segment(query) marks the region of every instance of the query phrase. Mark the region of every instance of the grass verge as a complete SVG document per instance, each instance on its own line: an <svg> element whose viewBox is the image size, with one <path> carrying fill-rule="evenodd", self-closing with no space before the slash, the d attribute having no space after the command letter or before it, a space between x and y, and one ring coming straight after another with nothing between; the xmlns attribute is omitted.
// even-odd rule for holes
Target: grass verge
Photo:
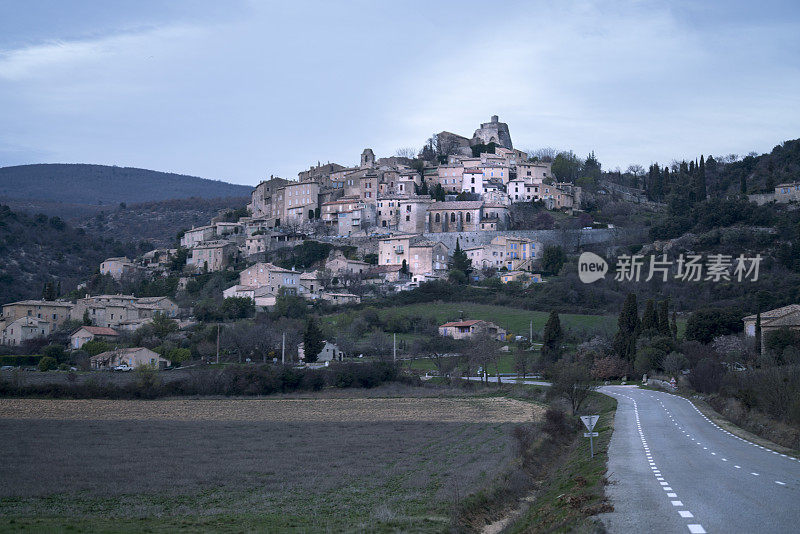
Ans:
<svg viewBox="0 0 800 534"><path fill-rule="evenodd" d="M597 530L598 524L595 515L613 510L605 495L608 449L612 432L617 403L616 399L594 392L583 412L600 414L600 418L594 430L600 435L594 439L594 458L589 457L589 439L583 437L584 427L580 424L575 436L537 482L537 490L529 499L530 505L513 524L503 531L511 533L534 532L585 532Z"/></svg>

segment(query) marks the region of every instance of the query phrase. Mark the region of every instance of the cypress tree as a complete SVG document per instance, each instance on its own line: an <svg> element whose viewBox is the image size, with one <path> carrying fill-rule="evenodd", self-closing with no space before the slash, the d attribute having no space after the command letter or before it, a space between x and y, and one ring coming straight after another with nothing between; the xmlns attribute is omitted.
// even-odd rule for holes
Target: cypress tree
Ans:
<svg viewBox="0 0 800 534"><path fill-rule="evenodd" d="M677 324L677 320L676 313L673 309L671 327L670 326L673 339L677 340L677 331L678 333Z"/></svg>
<svg viewBox="0 0 800 534"><path fill-rule="evenodd" d="M757 314L755 329L755 349L757 354L761 354L762 342L761 316L760 311L759 310Z"/></svg>
<svg viewBox="0 0 800 534"><path fill-rule="evenodd" d="M304 350L305 356L305 361L308 363L316 362L319 354L324 347L325 343L321 331L317 325L314 318L310 317L307 322L303 335Z"/></svg>
<svg viewBox="0 0 800 534"><path fill-rule="evenodd" d="M744 195L747 194L747 178L745 174L742 174L740 178L740 193Z"/></svg>
<svg viewBox="0 0 800 534"><path fill-rule="evenodd" d="M646 332L656 330L658 329L658 319L654 301L649 298L646 302L645 310L642 317L641 326L641 331Z"/></svg>
<svg viewBox="0 0 800 534"><path fill-rule="evenodd" d="M698 202L704 202L707 197L706 176L704 158L701 154L700 162L697 173L697 190L696 194Z"/></svg>
<svg viewBox="0 0 800 534"><path fill-rule="evenodd" d="M561 352L561 345L563 338L563 331L561 325L559 316L556 311L551 311L550 315L545 325L543 336L543 344L541 350L542 358L545 363L554 363L559 359Z"/></svg>
<svg viewBox="0 0 800 534"><path fill-rule="evenodd" d="M619 315L618 322L618 330L614 339L614 349L621 357L633 361L635 354L635 347L640 327L638 312L638 306L635 294L629 293L626 297Z"/></svg>
<svg viewBox="0 0 800 534"><path fill-rule="evenodd" d="M461 271L465 274L469 274L472 270L471 259L469 259L467 255L460 246L458 238L457 237L456 246L454 250L451 266L451 269Z"/></svg>
<svg viewBox="0 0 800 534"><path fill-rule="evenodd" d="M668 300L664 300L659 302L658 317L658 330L660 334L667 336L671 335L669 320L669 304Z"/></svg>

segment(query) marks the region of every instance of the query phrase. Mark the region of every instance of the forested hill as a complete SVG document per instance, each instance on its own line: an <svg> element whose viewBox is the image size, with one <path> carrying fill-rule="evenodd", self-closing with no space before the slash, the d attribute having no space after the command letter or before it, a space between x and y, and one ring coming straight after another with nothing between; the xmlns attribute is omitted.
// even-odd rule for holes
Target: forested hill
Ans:
<svg viewBox="0 0 800 534"><path fill-rule="evenodd" d="M85 164L34 164L0 168L0 198L61 202L66 204L115 205L121 203L136 203L194 197L207 198L245 197L250 195L252 187L184 175L134 168Z"/></svg>
<svg viewBox="0 0 800 534"><path fill-rule="evenodd" d="M76 229L58 217L49 217L41 214L34 216L11 211L7 206L0 204L0 293L0 305L15 300L41 297L45 283L52 283L54 288L60 286L63 293L73 290L80 282L85 280L98 269L100 262L109 257L127 255L132 257L145 251L114 239L93 235L82 229Z"/></svg>

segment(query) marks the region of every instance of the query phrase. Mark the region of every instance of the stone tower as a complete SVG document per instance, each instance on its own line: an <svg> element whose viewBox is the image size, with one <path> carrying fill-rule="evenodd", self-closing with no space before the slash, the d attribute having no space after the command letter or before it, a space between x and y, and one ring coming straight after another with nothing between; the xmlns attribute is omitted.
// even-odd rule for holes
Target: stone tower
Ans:
<svg viewBox="0 0 800 534"><path fill-rule="evenodd" d="M505 148L512 149L513 145L511 139L508 126L506 123L499 122L499 116L493 115L490 122L481 124L480 128L475 131L471 144L473 145L481 143L485 144L494 143Z"/></svg>
<svg viewBox="0 0 800 534"><path fill-rule="evenodd" d="M365 148L361 155L361 159L360 166L362 168L371 168L375 166L375 156L371 148Z"/></svg>

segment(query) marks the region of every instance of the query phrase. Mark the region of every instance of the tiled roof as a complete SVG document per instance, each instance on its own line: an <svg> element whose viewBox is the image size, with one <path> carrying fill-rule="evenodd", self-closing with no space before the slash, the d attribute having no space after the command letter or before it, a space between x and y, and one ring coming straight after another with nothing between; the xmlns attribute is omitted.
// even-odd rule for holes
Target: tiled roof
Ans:
<svg viewBox="0 0 800 534"><path fill-rule="evenodd" d="M444 324L440 327L468 327L483 322L482 320L467 320L463 321L449 322Z"/></svg>
<svg viewBox="0 0 800 534"><path fill-rule="evenodd" d="M82 329L94 335L116 336L120 335L113 329L108 327L84 326L79 329L76 332Z"/></svg>

